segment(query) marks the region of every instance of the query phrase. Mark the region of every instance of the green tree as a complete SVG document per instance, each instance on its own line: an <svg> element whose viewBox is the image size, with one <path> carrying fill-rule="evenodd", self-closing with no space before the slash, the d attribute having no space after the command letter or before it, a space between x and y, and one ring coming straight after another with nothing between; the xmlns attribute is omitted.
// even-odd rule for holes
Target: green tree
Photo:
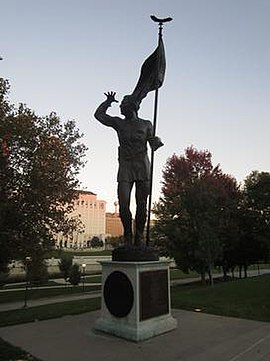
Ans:
<svg viewBox="0 0 270 361"><path fill-rule="evenodd" d="M109 245L107 246L114 248L112 249L119 247L119 246L124 244L124 241L123 236L115 236L113 237L108 237L106 240L106 245Z"/></svg>
<svg viewBox="0 0 270 361"><path fill-rule="evenodd" d="M243 200L241 206L241 213L239 218L240 232L240 239L237 251L237 257L238 265L244 268L245 276L247 276L247 267L252 264L262 261L266 261L269 259L270 245L270 173L254 171L245 179L243 191Z"/></svg>
<svg viewBox="0 0 270 361"><path fill-rule="evenodd" d="M246 197L246 201L248 206L262 213L268 218L270 218L270 173L266 172L252 171L245 180L244 185L244 193Z"/></svg>
<svg viewBox="0 0 270 361"><path fill-rule="evenodd" d="M80 169L84 164L83 158L87 147L80 142L82 136L77 129L74 121L61 122L56 113L52 113L47 116L39 116L26 106L22 104L17 108L9 102L8 96L9 88L9 82L0 77L0 245L1 249L0 264L0 271L5 269L10 259L24 259L27 255L32 257L37 253L46 252L53 244L53 235L61 231L66 235L78 226L78 220L71 218L69 214L73 208L72 203L77 195L76 190L79 184L77 177Z"/></svg>
<svg viewBox="0 0 270 361"><path fill-rule="evenodd" d="M91 240L90 244L92 248L98 248L103 247L103 241L101 240L96 236L94 236Z"/></svg>
<svg viewBox="0 0 270 361"><path fill-rule="evenodd" d="M173 155L167 162L163 174L163 179L162 196L160 200L156 205L154 210L157 220L153 230L158 246L169 255L174 257L178 267L184 271L194 270L200 273L203 283L207 272L212 280L212 269L222 252L221 234L222 224L224 227L224 209L228 210L228 206L234 196L237 192L237 185L235 179L227 175L223 174L219 166L213 167L211 153L207 151L199 151L192 147L188 147L185 152L185 155L181 156Z"/></svg>
<svg viewBox="0 0 270 361"><path fill-rule="evenodd" d="M37 253L31 257L31 261L26 265L25 266L27 269L27 278L31 285L38 286L42 285L47 283L49 278L48 268L46 263L46 259L45 261L44 258L43 252L40 252L40 254Z"/></svg>
<svg viewBox="0 0 270 361"><path fill-rule="evenodd" d="M66 282L68 281L73 263L73 256L68 254L69 253L62 253L60 257L60 261L58 263L59 269L63 276Z"/></svg>
<svg viewBox="0 0 270 361"><path fill-rule="evenodd" d="M81 279L81 273L79 265L75 263L71 268L69 276L69 282L74 286L78 285L80 283Z"/></svg>

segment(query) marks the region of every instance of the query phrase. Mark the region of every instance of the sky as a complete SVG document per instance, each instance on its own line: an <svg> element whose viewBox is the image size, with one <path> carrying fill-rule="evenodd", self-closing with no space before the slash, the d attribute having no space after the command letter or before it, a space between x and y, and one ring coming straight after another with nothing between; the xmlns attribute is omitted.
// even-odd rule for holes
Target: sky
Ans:
<svg viewBox="0 0 270 361"><path fill-rule="evenodd" d="M163 30L167 64L165 80L159 94L157 133L165 144L156 152L155 159L153 191L153 201L158 201L161 194L162 171L168 158L175 154L181 155L187 147L192 145L199 150L209 150L212 154L213 165L219 163L224 173L231 174L241 184L252 170L269 172L270 146L270 0L54 0L53 0L0 0L0 55L3 59L0 63L0 76L10 81L11 88L10 101L15 104L24 103L41 116L54 111L64 120L74 119L84 136L83 141L89 149L87 153L87 163L80 175L81 187L97 194L99 199L107 201L107 211L114 211L113 203L117 198L117 185L116 178L118 165L117 156L118 141L115 131L100 124L93 116L95 109L105 99L104 92L116 91L118 100L131 93L138 79L141 65L156 47L158 27L149 17L153 14L161 18L169 16L173 17L173 21L165 25ZM152 91L142 103L139 114L141 118L152 120L154 95ZM114 104L110 111L110 115L120 115L118 104Z"/></svg>

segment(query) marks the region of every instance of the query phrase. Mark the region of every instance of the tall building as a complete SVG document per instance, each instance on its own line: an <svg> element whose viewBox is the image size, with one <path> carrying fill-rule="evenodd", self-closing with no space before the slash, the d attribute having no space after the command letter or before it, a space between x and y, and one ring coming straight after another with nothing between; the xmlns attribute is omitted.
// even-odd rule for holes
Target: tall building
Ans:
<svg viewBox="0 0 270 361"><path fill-rule="evenodd" d="M122 236L124 232L123 230L123 226L119 215L118 208L118 202L114 202L115 209L114 213L106 213L106 236L109 237L117 237Z"/></svg>
<svg viewBox="0 0 270 361"><path fill-rule="evenodd" d="M106 233L106 202L102 200L97 200L97 195L89 191L79 191L79 195L74 204L74 210L70 216L73 217L78 217L82 223L83 228L82 232L73 232L73 234L69 236L65 236L61 233L58 234L56 243L58 247L79 248L84 248L88 246L90 241L93 237L97 237L104 242Z"/></svg>
<svg viewBox="0 0 270 361"><path fill-rule="evenodd" d="M121 220L118 213L106 213L106 236L109 237L119 237L123 235L123 228Z"/></svg>

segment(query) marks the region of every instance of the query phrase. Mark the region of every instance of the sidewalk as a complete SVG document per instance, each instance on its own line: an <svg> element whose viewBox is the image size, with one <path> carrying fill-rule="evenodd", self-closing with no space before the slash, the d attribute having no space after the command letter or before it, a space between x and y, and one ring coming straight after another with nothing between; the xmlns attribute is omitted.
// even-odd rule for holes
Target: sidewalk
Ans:
<svg viewBox="0 0 270 361"><path fill-rule="evenodd" d="M23 349L43 361L137 361L266 361L270 361L270 323L239 319L181 310L172 310L172 315L178 320L178 328L173 331L139 343L130 342L119 338L95 331L95 324L101 311L96 311L74 316L65 316L61 318L30 323L0 328L0 337L10 343ZM33 301L29 300L29 306L97 297L101 294L97 292L88 293L70 296L61 296ZM180 280L174 280L173 284L197 282L198 278ZM16 302L8 304L17 308L22 308L23 302ZM258 276L258 271L251 271L248 276ZM270 273L270 270L261 270L260 274Z"/></svg>
<svg viewBox="0 0 270 361"><path fill-rule="evenodd" d="M132 361L270 361L270 323L259 322L179 310L173 310L172 315L178 320L178 328L173 331L139 343L132 342L94 331L95 323L99 316L99 311L73 316L68 316L57 319L33 322L26 324L0 328L0 337L10 343L23 349L43 361Z"/></svg>

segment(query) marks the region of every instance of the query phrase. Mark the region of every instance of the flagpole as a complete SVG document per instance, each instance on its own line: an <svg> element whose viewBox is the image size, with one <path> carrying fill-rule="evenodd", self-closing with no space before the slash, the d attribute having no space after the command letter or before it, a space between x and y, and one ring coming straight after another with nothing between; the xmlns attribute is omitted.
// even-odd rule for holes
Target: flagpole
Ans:
<svg viewBox="0 0 270 361"><path fill-rule="evenodd" d="M155 150L151 149L150 178L150 186L148 202L148 211L147 220L146 239L146 246L149 246L150 240L150 224L152 199L153 181L154 161L154 151ZM158 103L158 99L159 91L157 88L155 91L154 107L153 126L153 136L155 136L156 132L157 115Z"/></svg>
<svg viewBox="0 0 270 361"><path fill-rule="evenodd" d="M150 186L148 202L147 222L146 233L146 246L149 246L150 240L150 230L151 212L152 198L153 182L154 160L154 151L155 150L151 149L151 155L150 176ZM153 125L153 137L157 136L156 135L157 120L158 106L159 86L158 88L158 84L155 91L154 104ZM155 16L151 16L151 18L154 22L158 22L159 24L158 41L158 45L162 38L162 34L163 26L164 22L167 22L172 20L172 18L160 19L156 18ZM159 69L159 59L158 57L157 72ZM156 78L158 82L158 75Z"/></svg>

